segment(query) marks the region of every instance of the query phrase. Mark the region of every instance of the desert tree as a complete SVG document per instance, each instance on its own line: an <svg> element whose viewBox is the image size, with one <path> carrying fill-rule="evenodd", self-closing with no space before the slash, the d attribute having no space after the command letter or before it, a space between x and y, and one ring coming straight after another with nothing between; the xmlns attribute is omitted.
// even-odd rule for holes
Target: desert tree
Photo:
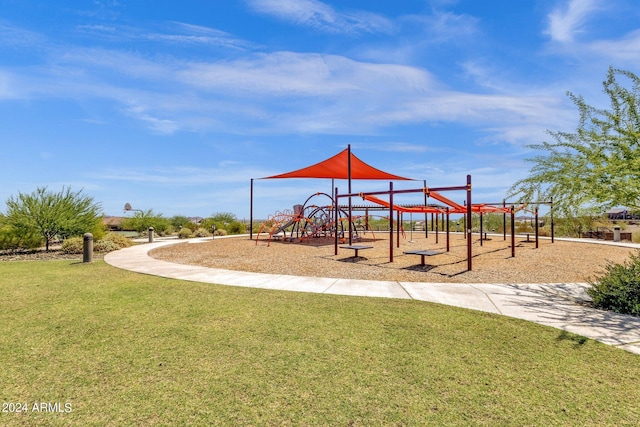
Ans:
<svg viewBox="0 0 640 427"><path fill-rule="evenodd" d="M151 227L153 227L155 232L161 235L168 231L171 226L171 221L161 213L155 213L152 208L144 211L140 210L135 211L133 216L122 221L121 226L124 230L133 230L141 233L147 231Z"/></svg>
<svg viewBox="0 0 640 427"><path fill-rule="evenodd" d="M66 238L72 236L94 231L101 226L101 208L99 203L94 202L93 198L83 194L82 190L75 192L71 191L70 187L63 187L60 192L53 192L44 187L38 187L33 193L20 193L16 196L11 196L6 202L7 207L6 222L19 233L26 235L36 233L43 237L48 252L50 243L55 238Z"/></svg>
<svg viewBox="0 0 640 427"><path fill-rule="evenodd" d="M553 140L528 146L541 153L526 160L533 163L529 176L516 182L509 191L510 197L515 196L524 201L545 201L553 199L554 207L570 218L588 212L600 212L614 206L625 206L632 209L640 209L640 78L631 72L610 67L603 85L604 92L609 98L609 108L597 108L587 104L583 97L569 92L567 94L579 111L579 122L575 132L547 131Z"/></svg>

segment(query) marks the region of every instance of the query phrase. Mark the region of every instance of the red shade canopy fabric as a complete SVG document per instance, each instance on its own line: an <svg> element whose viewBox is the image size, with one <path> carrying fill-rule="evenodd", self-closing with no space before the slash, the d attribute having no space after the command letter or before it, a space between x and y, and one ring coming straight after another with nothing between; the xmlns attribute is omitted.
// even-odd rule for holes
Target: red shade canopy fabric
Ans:
<svg viewBox="0 0 640 427"><path fill-rule="evenodd" d="M343 179L349 179L349 172L348 170L350 149L346 149L336 155L323 161L301 169L282 174L265 177L261 179L297 178L320 178ZM387 173L371 166L361 160L351 153L351 179L370 180L411 180L411 179Z"/></svg>

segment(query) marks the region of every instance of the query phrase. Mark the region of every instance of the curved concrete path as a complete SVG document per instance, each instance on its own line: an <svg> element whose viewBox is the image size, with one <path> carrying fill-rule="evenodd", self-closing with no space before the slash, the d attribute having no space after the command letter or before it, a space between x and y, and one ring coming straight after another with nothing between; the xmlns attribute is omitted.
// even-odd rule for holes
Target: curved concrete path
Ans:
<svg viewBox="0 0 640 427"><path fill-rule="evenodd" d="M414 299L494 313L539 323L590 338L640 355L640 318L592 309L578 303L589 300L586 290L588 285L584 283L546 284L473 284L377 281L310 277L243 272L173 263L152 258L147 253L158 247L185 242L176 240L164 240L135 246L110 253L105 256L105 261L112 266L136 272L170 278L224 285L280 290L373 297ZM190 243L203 242L210 239L190 239Z"/></svg>

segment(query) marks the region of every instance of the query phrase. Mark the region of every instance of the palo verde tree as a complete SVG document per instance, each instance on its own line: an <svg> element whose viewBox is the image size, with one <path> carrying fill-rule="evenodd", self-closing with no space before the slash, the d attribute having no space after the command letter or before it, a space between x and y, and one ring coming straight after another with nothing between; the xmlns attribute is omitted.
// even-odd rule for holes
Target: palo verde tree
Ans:
<svg viewBox="0 0 640 427"><path fill-rule="evenodd" d="M27 233L21 233L9 224L7 218L0 212L0 250L36 249L40 247L42 243L42 237L35 232Z"/></svg>
<svg viewBox="0 0 640 427"><path fill-rule="evenodd" d="M160 213L156 214L151 208L145 211L140 210L134 212L134 215L122 221L121 226L124 230L131 230L139 232L147 231L151 227L153 227L155 232L161 235L168 231L171 226L170 220Z"/></svg>
<svg viewBox="0 0 640 427"><path fill-rule="evenodd" d="M73 193L69 187L63 187L59 193L48 191L46 187L38 187L35 191L29 194L19 193L17 197L11 196L6 202L7 208L6 223L15 229L19 234L26 235L37 233L44 239L48 252L50 242L56 237L64 239L68 237L98 230L101 224L101 209L100 204L94 202L93 198L83 194L81 190Z"/></svg>
<svg viewBox="0 0 640 427"><path fill-rule="evenodd" d="M510 196L517 196L524 201L545 201L553 199L554 207L570 218L586 212L600 212L614 206L624 206L634 209L640 208L640 78L631 72L610 67L606 79L603 83L604 93L608 95L610 102L609 108L601 109L588 105L582 97L568 91L568 95L578 109L580 118L575 133L547 131L554 141L528 146L543 153L527 160L534 164L527 178L518 181L509 189Z"/></svg>

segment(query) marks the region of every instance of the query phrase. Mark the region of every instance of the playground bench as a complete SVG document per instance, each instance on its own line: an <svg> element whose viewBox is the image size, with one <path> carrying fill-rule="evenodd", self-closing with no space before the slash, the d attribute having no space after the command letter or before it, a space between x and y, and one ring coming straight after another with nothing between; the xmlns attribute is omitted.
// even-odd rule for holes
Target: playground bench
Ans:
<svg viewBox="0 0 640 427"><path fill-rule="evenodd" d="M355 258L359 257L358 252L360 250L370 249L374 247L373 246L361 245L347 245L345 246L340 246L340 248L346 249L350 249L355 251L354 259Z"/></svg>
<svg viewBox="0 0 640 427"><path fill-rule="evenodd" d="M420 255L421 257L421 265L425 265L425 256L432 256L437 255L443 253L441 252L429 250L410 250L408 251L404 251L404 254L413 255Z"/></svg>

